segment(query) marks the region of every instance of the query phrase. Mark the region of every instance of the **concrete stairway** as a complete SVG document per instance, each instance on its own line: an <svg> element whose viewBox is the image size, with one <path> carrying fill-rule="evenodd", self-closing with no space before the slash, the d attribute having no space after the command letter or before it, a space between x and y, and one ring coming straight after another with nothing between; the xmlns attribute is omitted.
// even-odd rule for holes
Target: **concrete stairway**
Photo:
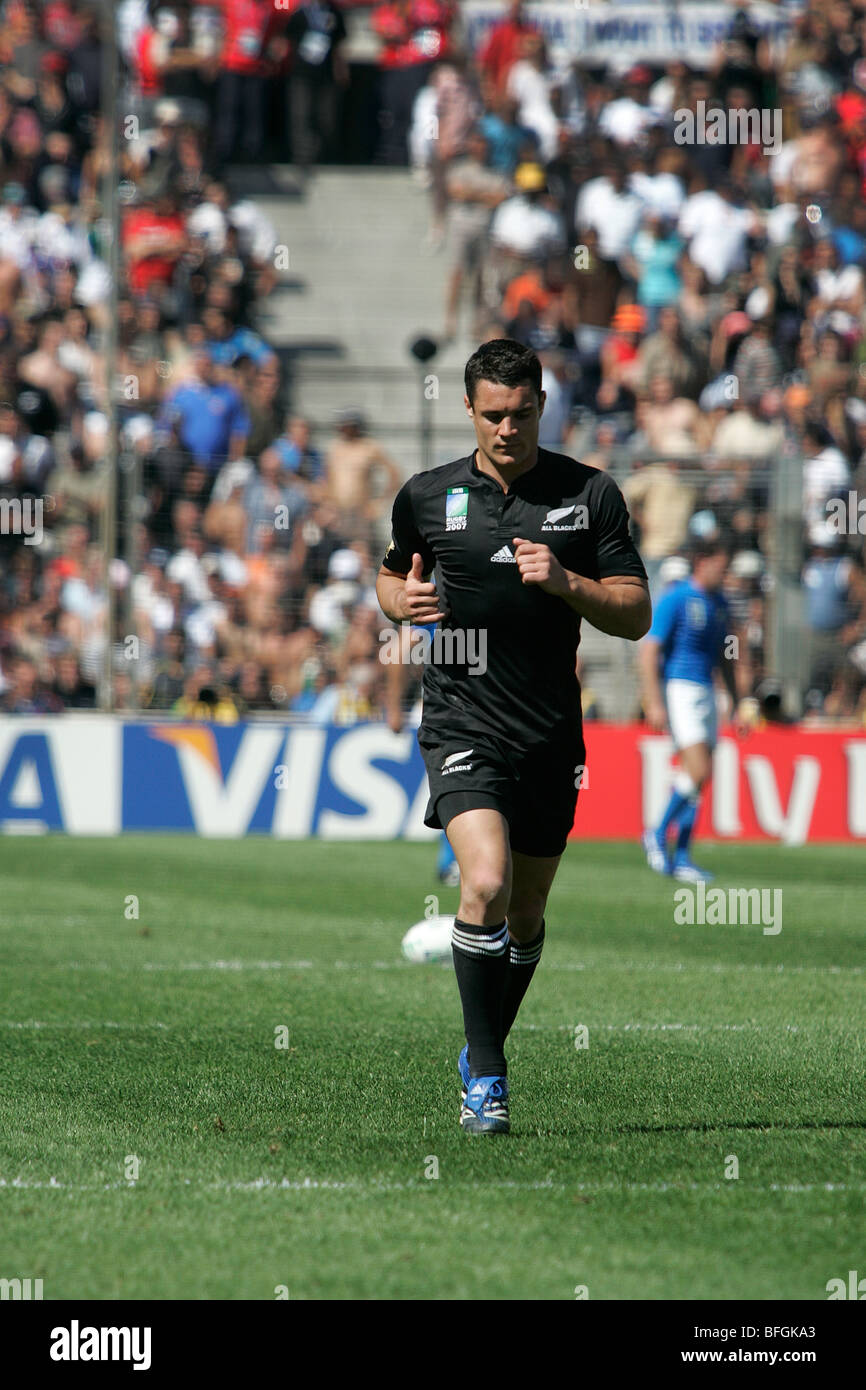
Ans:
<svg viewBox="0 0 866 1390"><path fill-rule="evenodd" d="M312 419L320 440L329 438L334 410L352 404L366 413L371 431L390 450L407 477L421 466L418 435L422 376L407 346L418 335L438 340L442 330L447 259L444 251L433 252L429 243L429 195L405 169L320 169L300 197L291 170L274 168L269 172L277 187L283 181L287 191L256 196L290 253L286 283L272 296L261 325L269 339L284 352L291 366L292 404ZM474 440L463 406L462 366L475 345L467 335L447 346L425 370L438 378L438 398L432 401L435 464L467 452Z"/></svg>

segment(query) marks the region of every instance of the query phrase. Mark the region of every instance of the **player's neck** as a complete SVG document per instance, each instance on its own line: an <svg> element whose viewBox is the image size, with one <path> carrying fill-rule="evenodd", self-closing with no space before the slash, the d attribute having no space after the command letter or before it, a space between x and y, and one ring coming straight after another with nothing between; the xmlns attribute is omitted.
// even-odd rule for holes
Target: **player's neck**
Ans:
<svg viewBox="0 0 866 1390"><path fill-rule="evenodd" d="M506 469L487 458L480 449L476 449L474 456L475 467L481 472L494 479L507 492L519 476L531 470L536 464L538 460L538 452L537 447L525 464L519 465Z"/></svg>

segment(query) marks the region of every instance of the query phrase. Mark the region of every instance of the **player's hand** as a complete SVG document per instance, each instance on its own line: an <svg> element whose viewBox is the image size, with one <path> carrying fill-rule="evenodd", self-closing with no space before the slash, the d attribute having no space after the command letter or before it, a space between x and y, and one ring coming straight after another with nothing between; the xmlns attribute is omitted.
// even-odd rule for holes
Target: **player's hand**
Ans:
<svg viewBox="0 0 866 1390"><path fill-rule="evenodd" d="M419 553L413 554L412 569L406 579L403 594L404 617L418 624L426 624L445 620L449 614L441 603L433 582L423 582L423 561Z"/></svg>
<svg viewBox="0 0 866 1390"><path fill-rule="evenodd" d="M667 732L668 728L667 714L663 701L653 701L648 703L645 709L645 714L646 720L652 730L661 733Z"/></svg>
<svg viewBox="0 0 866 1390"><path fill-rule="evenodd" d="M551 594L562 595L568 591L568 581L566 572L548 546L519 538L514 538L512 544L523 584L534 584Z"/></svg>
<svg viewBox="0 0 866 1390"><path fill-rule="evenodd" d="M403 717L402 710L398 702L388 706L386 714L386 719L389 729L396 734L401 733L403 728Z"/></svg>
<svg viewBox="0 0 866 1390"><path fill-rule="evenodd" d="M731 718L731 722L735 735L740 738L745 737L752 732L754 726L753 722L749 717L748 708L743 701L739 703L735 709Z"/></svg>

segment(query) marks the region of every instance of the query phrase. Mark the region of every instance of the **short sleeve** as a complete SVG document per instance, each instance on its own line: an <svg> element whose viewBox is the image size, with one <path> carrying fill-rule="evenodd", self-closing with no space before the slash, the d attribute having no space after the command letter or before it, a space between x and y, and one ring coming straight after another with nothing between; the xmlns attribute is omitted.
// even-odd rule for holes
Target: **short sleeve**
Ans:
<svg viewBox="0 0 866 1390"><path fill-rule="evenodd" d="M678 616L680 603L677 588L668 591L654 608L652 623L648 634L649 638L658 642L663 648L667 648L671 640Z"/></svg>
<svg viewBox="0 0 866 1390"><path fill-rule="evenodd" d="M421 554L425 576L431 572L435 564L435 554L420 533L416 520L410 479L397 493L392 510L392 532L391 541L382 563L383 567L405 577L411 571L413 554Z"/></svg>
<svg viewBox="0 0 866 1390"><path fill-rule="evenodd" d="M643 563L631 537L629 529L629 516L625 501L618 487L608 475L601 474L596 497L591 515L596 537L596 550L599 579L616 576L635 576L645 580L647 576Z"/></svg>

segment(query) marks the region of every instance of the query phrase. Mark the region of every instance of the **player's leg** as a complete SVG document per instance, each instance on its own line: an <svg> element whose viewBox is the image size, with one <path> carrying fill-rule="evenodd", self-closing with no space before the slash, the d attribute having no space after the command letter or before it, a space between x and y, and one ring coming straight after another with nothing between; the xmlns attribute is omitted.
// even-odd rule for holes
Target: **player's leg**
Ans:
<svg viewBox="0 0 866 1390"><path fill-rule="evenodd" d="M548 895L562 855L546 857L532 856L512 850L512 887L507 912L509 935L509 958L502 1003L502 1039L504 1045L529 986L541 956L545 933L544 913Z"/></svg>
<svg viewBox="0 0 866 1390"><path fill-rule="evenodd" d="M675 774L668 802L658 824L644 833L643 842L649 866L657 872L671 874L676 853L670 857L667 847L668 835L683 823L689 826L685 841L686 845L697 814L700 790L711 769L711 750L715 741L715 708L711 689L695 682L674 679L666 683L665 698L671 735L680 760L680 765ZM706 759L702 758L698 750L703 746L708 750ZM688 754L688 761L684 763L684 754Z"/></svg>
<svg viewBox="0 0 866 1390"><path fill-rule="evenodd" d="M711 877L706 871L698 869L691 861L689 851L690 843L699 808L702 789L709 780L712 772L712 749L708 743L700 742L679 750L680 769L678 780L686 800L677 818L676 835L672 873L679 879L693 881L698 877L705 880Z"/></svg>
<svg viewBox="0 0 866 1390"><path fill-rule="evenodd" d="M490 807L471 808L449 817L448 796L438 802L437 811L445 824L459 864L461 897L453 931L452 948L467 1043L460 1056L459 1066L463 1087L460 1123L469 1133L505 1132L509 1129L507 1071L501 1035L502 1000L509 961L509 941L505 912L511 886L512 869L508 825L503 813Z"/></svg>
<svg viewBox="0 0 866 1390"><path fill-rule="evenodd" d="M669 874L671 870L671 860L668 854L667 845L669 833L679 825L681 817L686 813L698 790L692 778L681 765L675 773L669 798L662 816L656 827L648 829L644 834L643 841L649 866L657 872Z"/></svg>
<svg viewBox="0 0 866 1390"><path fill-rule="evenodd" d="M473 1076L507 1074L500 1033L501 1000L508 961L508 935L505 913L511 886L512 867L507 822L499 811L486 807L461 812L448 821L447 830L460 870L460 902L454 929L454 958Z"/></svg>
<svg viewBox="0 0 866 1390"><path fill-rule="evenodd" d="M509 935L509 961L503 994L502 1037L504 1045L540 960L545 936L545 910L548 896L574 823L576 805L585 770L586 750L582 738L558 742L523 759L518 780L519 795L510 822L512 882L507 908Z"/></svg>

